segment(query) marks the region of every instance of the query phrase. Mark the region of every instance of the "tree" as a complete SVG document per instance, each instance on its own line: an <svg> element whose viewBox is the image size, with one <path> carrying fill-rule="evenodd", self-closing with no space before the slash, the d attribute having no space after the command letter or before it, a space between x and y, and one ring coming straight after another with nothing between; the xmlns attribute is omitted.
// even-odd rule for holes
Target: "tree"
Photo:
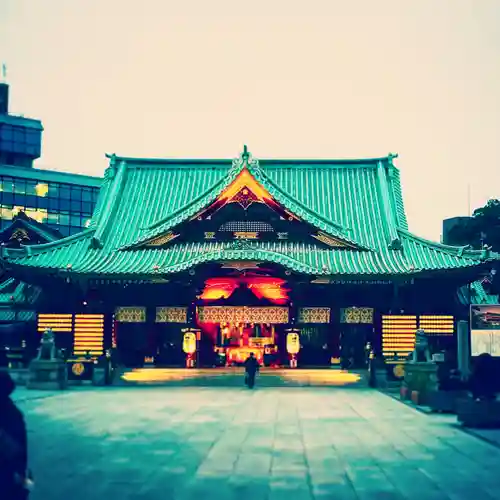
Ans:
<svg viewBox="0 0 500 500"><path fill-rule="evenodd" d="M476 236L479 236L481 243L491 246L493 251L500 252L500 200L496 199L493 199L488 201L486 205L474 211L472 220L474 221Z"/></svg>
<svg viewBox="0 0 500 500"><path fill-rule="evenodd" d="M485 245L491 247L492 251L500 253L500 200L496 199L488 200L486 205L475 210L471 218L464 218L452 228L449 234L449 241L453 241L457 245L468 245L477 250L482 249ZM500 261L492 264L492 273L484 278L482 282L484 288L487 293L496 295L500 293Z"/></svg>

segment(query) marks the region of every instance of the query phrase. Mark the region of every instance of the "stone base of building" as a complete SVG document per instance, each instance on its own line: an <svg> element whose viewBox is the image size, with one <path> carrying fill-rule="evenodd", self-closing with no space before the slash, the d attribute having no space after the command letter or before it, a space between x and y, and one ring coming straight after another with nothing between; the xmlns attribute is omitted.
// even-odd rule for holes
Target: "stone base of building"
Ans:
<svg viewBox="0 0 500 500"><path fill-rule="evenodd" d="M68 380L65 361L60 360L34 360L30 363L28 379L26 384L28 389L45 390L65 390L68 386Z"/></svg>
<svg viewBox="0 0 500 500"><path fill-rule="evenodd" d="M24 368L9 368L7 370L13 381L15 382L16 386L25 386L27 383L28 378L29 374L28 369Z"/></svg>
<svg viewBox="0 0 500 500"><path fill-rule="evenodd" d="M477 428L500 428L500 401L496 400L489 401L487 400L475 400L471 397L458 400L457 402L456 409L458 422L462 424L464 427Z"/></svg>
<svg viewBox="0 0 500 500"><path fill-rule="evenodd" d="M450 413L456 413L457 404L460 399L467 398L468 393L464 390L445 391L440 390L436 391L432 391L428 393L428 404L433 412Z"/></svg>
<svg viewBox="0 0 500 500"><path fill-rule="evenodd" d="M402 392L416 404L423 405L427 404L429 398L429 394L437 390L438 377L437 376L437 365L433 362L421 362L411 363L405 363L404 369L405 371Z"/></svg>

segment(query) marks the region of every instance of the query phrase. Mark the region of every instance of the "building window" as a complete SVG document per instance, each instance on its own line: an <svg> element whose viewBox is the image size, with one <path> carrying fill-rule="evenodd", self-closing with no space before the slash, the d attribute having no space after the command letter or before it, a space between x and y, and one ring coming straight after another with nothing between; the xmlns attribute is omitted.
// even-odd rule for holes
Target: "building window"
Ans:
<svg viewBox="0 0 500 500"><path fill-rule="evenodd" d="M35 194L40 197L46 197L49 191L49 187L48 184L44 183L39 183L34 186Z"/></svg>
<svg viewBox="0 0 500 500"><path fill-rule="evenodd" d="M91 190L87 188L83 188L82 193L82 201L85 202L92 202L92 192Z"/></svg>
<svg viewBox="0 0 500 500"><path fill-rule="evenodd" d="M4 205L2 205L1 208L1 218L5 220L12 220L13 215L12 212L12 208Z"/></svg>
<svg viewBox="0 0 500 500"><path fill-rule="evenodd" d="M57 198L51 199L53 198L49 198L48 202L49 210L59 210L59 201Z"/></svg>
<svg viewBox="0 0 500 500"><path fill-rule="evenodd" d="M69 225L70 218L68 213L62 213L62 211L59 215L59 223L62 225Z"/></svg>
<svg viewBox="0 0 500 500"><path fill-rule="evenodd" d="M48 194L49 198L54 198L58 199L59 197L59 184L55 183L49 183L49 189Z"/></svg>
<svg viewBox="0 0 500 500"><path fill-rule="evenodd" d="M60 199L59 202L59 209L62 211L69 211L71 206L70 201L65 199Z"/></svg>
<svg viewBox="0 0 500 500"><path fill-rule="evenodd" d="M74 212L81 212L82 205L80 201L81 200L76 200L72 199L70 205L70 210Z"/></svg>
<svg viewBox="0 0 500 500"><path fill-rule="evenodd" d="M71 226L81 227L81 219L79 215L78 216L74 215L71 215L70 218L70 222Z"/></svg>
<svg viewBox="0 0 500 500"><path fill-rule="evenodd" d="M82 202L82 213L85 215L90 215L92 212L93 207L91 203L89 202Z"/></svg>
<svg viewBox="0 0 500 500"><path fill-rule="evenodd" d="M53 225L58 225L59 223L59 214L57 213L49 212L48 215L48 223L52 225L53 228Z"/></svg>
<svg viewBox="0 0 500 500"><path fill-rule="evenodd" d="M13 179L9 177L3 177L1 181L0 191L4 193L12 193L14 188Z"/></svg>
<svg viewBox="0 0 500 500"><path fill-rule="evenodd" d="M14 181L14 193L17 194L22 194L22 195L26 194L26 180L16 179Z"/></svg>
<svg viewBox="0 0 500 500"><path fill-rule="evenodd" d="M29 218L30 217L40 223L44 223L47 222L48 215L46 210L29 208L26 208L26 214Z"/></svg>
<svg viewBox="0 0 500 500"><path fill-rule="evenodd" d="M81 200L82 198L82 188L80 187L72 187L71 190L71 199L74 200Z"/></svg>
<svg viewBox="0 0 500 500"><path fill-rule="evenodd" d="M61 199L67 199L69 200L71 196L71 191L69 187L64 185L60 185L59 190L59 195Z"/></svg>

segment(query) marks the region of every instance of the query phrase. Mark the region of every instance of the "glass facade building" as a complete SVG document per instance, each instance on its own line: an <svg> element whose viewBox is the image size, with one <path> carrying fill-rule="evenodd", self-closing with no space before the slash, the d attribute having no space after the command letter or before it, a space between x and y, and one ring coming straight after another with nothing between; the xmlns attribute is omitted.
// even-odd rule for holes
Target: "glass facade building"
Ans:
<svg viewBox="0 0 500 500"><path fill-rule="evenodd" d="M69 173L30 168L17 167L10 165L0 165L0 211L1 229L8 227L16 214L23 211L30 217L59 231L65 236L77 233L89 224L99 191L101 178Z"/></svg>
<svg viewBox="0 0 500 500"><path fill-rule="evenodd" d="M77 174L38 169L33 168L33 162L41 156L43 126L40 120L9 114L9 85L0 81L0 231L11 225L12 220L18 213L23 212L28 216L57 230L65 237L79 232L89 224L101 184L101 178Z"/></svg>
<svg viewBox="0 0 500 500"><path fill-rule="evenodd" d="M19 156L23 156L27 159L31 159L40 157L41 151L41 134L42 128L40 122L31 119L27 119L19 117L5 116L0 119L0 150L5 156L4 161L9 164L13 164ZM29 166L29 162L28 164L24 166Z"/></svg>

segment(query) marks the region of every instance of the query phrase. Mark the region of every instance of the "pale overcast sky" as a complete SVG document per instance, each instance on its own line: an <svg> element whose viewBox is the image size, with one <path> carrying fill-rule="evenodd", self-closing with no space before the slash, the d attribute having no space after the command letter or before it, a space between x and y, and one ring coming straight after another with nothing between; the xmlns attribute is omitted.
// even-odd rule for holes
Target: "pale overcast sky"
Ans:
<svg viewBox="0 0 500 500"><path fill-rule="evenodd" d="M42 119L45 129L42 157L37 166L102 176L106 152L143 157L237 157L245 142L256 157L372 157L398 151L405 201L411 229L422 236L439 240L442 218L468 213L468 184L473 208L500 194L500 0L209 0L0 0L0 61L7 62L13 112Z"/></svg>

